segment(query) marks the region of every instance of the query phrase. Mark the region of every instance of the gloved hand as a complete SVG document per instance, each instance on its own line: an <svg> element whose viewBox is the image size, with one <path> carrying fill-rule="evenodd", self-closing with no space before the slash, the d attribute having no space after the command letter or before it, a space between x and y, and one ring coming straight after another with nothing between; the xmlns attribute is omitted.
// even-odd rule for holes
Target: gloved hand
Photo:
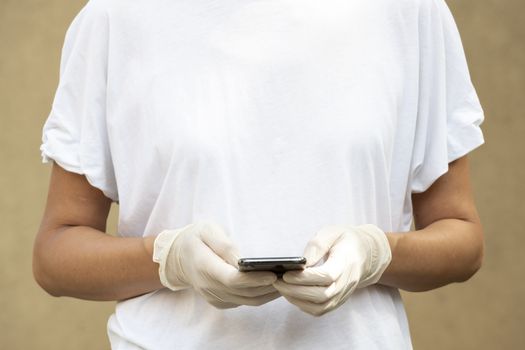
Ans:
<svg viewBox="0 0 525 350"><path fill-rule="evenodd" d="M322 315L342 305L356 289L365 287L377 282L392 259L390 245L384 232L376 226L371 224L356 226L349 226L331 225L323 227L306 246L304 255L308 261L303 271L289 271L284 274L282 280L278 280L273 284L279 292L290 302L299 307L303 311L316 316ZM327 254L326 261L318 266L313 266L320 262Z"/></svg>
<svg viewBox="0 0 525 350"><path fill-rule="evenodd" d="M232 308L241 305L248 305L257 306L270 301L280 296L272 284L278 278L273 272L239 272L237 268L238 251L221 226L215 223L201 221L173 230L162 231L154 240L153 261L159 263L159 274L161 282L165 287L175 291L189 288L193 288L199 293L211 304L218 308Z"/></svg>

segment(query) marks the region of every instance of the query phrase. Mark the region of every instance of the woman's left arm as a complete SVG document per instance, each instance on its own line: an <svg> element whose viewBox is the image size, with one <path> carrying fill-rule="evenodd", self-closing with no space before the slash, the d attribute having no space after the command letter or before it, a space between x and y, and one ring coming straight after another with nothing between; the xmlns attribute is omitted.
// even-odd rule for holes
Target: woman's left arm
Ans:
<svg viewBox="0 0 525 350"><path fill-rule="evenodd" d="M381 277L378 283L414 292L430 290L455 282L462 282L467 280L480 269L484 254L483 230L475 204L470 180L468 159L466 155L448 164L449 171L436 180L427 191L412 195L414 220L416 230L404 233L387 233L392 253L392 261Z"/></svg>

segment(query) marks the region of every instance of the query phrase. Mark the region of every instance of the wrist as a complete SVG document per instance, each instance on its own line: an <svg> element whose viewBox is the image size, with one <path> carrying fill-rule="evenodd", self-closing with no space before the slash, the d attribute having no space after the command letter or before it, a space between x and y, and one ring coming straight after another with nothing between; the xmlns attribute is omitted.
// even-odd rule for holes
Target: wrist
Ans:
<svg viewBox="0 0 525 350"><path fill-rule="evenodd" d="M383 273L378 283L385 285L392 285L391 276L392 273L395 268L394 265L394 261L395 253L400 242L404 238L403 234L392 232L385 233L386 234L390 247L392 254L392 260L388 266Z"/></svg>
<svg viewBox="0 0 525 350"><path fill-rule="evenodd" d="M175 241L183 232L186 227L173 230L165 230L160 233L153 239L152 256L153 261L159 264L158 274L162 285L174 291L190 288L189 283L183 280L183 273L181 269L180 262L177 256L181 253L175 246Z"/></svg>
<svg viewBox="0 0 525 350"><path fill-rule="evenodd" d="M392 252L392 256L394 252L395 251L401 237L402 239L403 235L396 233L389 232L385 232L386 237L387 237L391 252Z"/></svg>
<svg viewBox="0 0 525 350"><path fill-rule="evenodd" d="M369 224L358 227L364 244L366 242L368 253L368 260L367 273L359 284L358 288L366 287L366 286L377 283L391 262L392 258L392 246L388 235L380 227L370 224Z"/></svg>
<svg viewBox="0 0 525 350"><path fill-rule="evenodd" d="M148 237L143 237L143 245L146 252L149 257L152 258L153 256L154 246L155 236L146 236Z"/></svg>

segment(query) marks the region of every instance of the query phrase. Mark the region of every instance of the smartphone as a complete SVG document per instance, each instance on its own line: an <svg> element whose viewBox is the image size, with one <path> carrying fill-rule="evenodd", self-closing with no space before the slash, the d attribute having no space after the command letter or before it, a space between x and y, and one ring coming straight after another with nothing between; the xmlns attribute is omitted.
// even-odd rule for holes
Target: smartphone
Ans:
<svg viewBox="0 0 525 350"><path fill-rule="evenodd" d="M271 271L281 276L284 272L292 270L300 270L304 269L306 262L306 257L261 257L259 258L240 258L238 261L239 271L245 272L250 271Z"/></svg>

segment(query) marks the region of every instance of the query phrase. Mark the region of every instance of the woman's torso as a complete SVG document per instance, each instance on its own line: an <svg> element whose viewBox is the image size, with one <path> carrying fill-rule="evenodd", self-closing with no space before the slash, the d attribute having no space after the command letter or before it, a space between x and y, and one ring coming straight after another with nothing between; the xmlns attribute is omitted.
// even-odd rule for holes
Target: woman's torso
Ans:
<svg viewBox="0 0 525 350"><path fill-rule="evenodd" d="M108 131L119 196L119 236L154 235L166 228L177 228L202 218L222 224L238 245L243 256L301 255L307 241L325 224L375 224L387 232L408 231L411 223L410 198L407 189L416 113L418 65L417 33L421 1L273 0L212 0L112 0L106 5L110 23L107 110ZM289 349L345 348L360 349L411 348L406 316L397 289L373 286L356 292L343 306L320 318L307 315L281 298L258 308L244 306L229 310L216 310L191 290L176 293L163 290L118 303L115 314L109 319L109 333L144 348Z"/></svg>

